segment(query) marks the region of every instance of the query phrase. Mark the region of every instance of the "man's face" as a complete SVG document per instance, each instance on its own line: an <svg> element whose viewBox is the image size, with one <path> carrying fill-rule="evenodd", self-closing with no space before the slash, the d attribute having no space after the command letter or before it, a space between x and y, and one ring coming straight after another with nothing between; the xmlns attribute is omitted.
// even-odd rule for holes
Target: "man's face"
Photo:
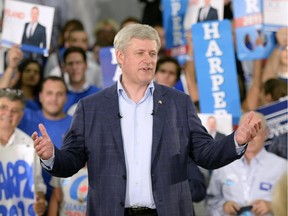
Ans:
<svg viewBox="0 0 288 216"><path fill-rule="evenodd" d="M36 8L33 8L31 11L31 21L34 22L38 22L39 12L40 11Z"/></svg>
<svg viewBox="0 0 288 216"><path fill-rule="evenodd" d="M172 62L166 62L162 64L158 67L158 70L155 75L155 79L158 84L160 84L165 85L169 87L173 87L176 84L177 80L177 66Z"/></svg>
<svg viewBox="0 0 288 216"><path fill-rule="evenodd" d="M69 76L69 80L70 84L82 83L85 82L85 74L87 67L87 65L84 60L82 55L81 54L77 52L73 52L68 55L65 60L65 70L68 74Z"/></svg>
<svg viewBox="0 0 288 216"><path fill-rule="evenodd" d="M66 99L67 95L65 86L64 85L61 81L47 80L44 84L42 90L39 95L39 98L42 105L42 109L45 116L47 117L56 118L60 115L62 115L64 104L66 103Z"/></svg>
<svg viewBox="0 0 288 216"><path fill-rule="evenodd" d="M129 84L143 85L147 86L154 77L157 60L158 54L157 44L156 41L147 39L145 40L140 39L132 38L129 44L124 51L117 50L116 55L118 62L121 66L124 81L125 79Z"/></svg>
<svg viewBox="0 0 288 216"><path fill-rule="evenodd" d="M14 101L12 101L5 97L1 97L0 100L0 130L14 130L18 125L23 115L23 105L20 100Z"/></svg>
<svg viewBox="0 0 288 216"><path fill-rule="evenodd" d="M83 49L85 51L89 50L88 49L88 37L86 32L84 31L74 31L70 33L68 41L68 47L79 47Z"/></svg>
<svg viewBox="0 0 288 216"><path fill-rule="evenodd" d="M33 87L37 85L40 81L40 69L38 64L34 63L31 63L27 65L27 66L24 70L22 76L22 84L28 86L33 86Z"/></svg>
<svg viewBox="0 0 288 216"><path fill-rule="evenodd" d="M210 4L211 0L205 0L205 6L210 6Z"/></svg>

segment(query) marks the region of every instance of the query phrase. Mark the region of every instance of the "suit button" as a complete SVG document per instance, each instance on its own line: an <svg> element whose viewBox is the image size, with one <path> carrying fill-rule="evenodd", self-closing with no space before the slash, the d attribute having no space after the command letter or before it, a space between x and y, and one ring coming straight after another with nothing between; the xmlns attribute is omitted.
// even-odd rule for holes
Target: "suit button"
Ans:
<svg viewBox="0 0 288 216"><path fill-rule="evenodd" d="M127 179L127 176L126 175L122 175L122 179L125 180Z"/></svg>
<svg viewBox="0 0 288 216"><path fill-rule="evenodd" d="M120 204L123 208L124 206L124 202L120 202Z"/></svg>

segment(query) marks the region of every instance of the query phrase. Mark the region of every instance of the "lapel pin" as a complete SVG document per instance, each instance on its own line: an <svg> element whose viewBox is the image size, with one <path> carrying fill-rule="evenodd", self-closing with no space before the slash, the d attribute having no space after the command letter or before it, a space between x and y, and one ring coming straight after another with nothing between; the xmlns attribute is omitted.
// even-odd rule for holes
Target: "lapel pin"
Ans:
<svg viewBox="0 0 288 216"><path fill-rule="evenodd" d="M157 102L160 104L162 104L162 101L160 100Z"/></svg>

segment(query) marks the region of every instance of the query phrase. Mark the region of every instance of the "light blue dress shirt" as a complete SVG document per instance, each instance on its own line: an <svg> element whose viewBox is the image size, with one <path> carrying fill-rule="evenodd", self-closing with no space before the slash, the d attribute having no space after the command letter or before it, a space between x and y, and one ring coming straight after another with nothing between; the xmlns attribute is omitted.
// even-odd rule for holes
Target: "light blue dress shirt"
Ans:
<svg viewBox="0 0 288 216"><path fill-rule="evenodd" d="M126 93L120 81L118 81L118 86L119 107L121 119L121 127L124 146L124 150L127 173L127 181L126 194L125 207L144 207L155 208L155 205L152 192L151 171L152 134L153 128L153 97L154 85L153 80L149 85L142 99L137 103L131 100Z"/></svg>

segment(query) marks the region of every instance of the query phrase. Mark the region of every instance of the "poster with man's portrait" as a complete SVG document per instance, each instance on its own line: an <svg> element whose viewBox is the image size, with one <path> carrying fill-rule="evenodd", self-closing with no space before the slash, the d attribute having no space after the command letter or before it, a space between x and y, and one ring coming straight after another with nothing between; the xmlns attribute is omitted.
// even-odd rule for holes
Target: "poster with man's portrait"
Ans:
<svg viewBox="0 0 288 216"><path fill-rule="evenodd" d="M232 115L230 114L221 115L213 113L199 113L198 115L203 125L206 129L208 132L209 130L208 124L208 120L212 115L215 120L216 124L216 130L221 133L225 135L228 135L232 133L233 132L233 128Z"/></svg>
<svg viewBox="0 0 288 216"><path fill-rule="evenodd" d="M185 15L184 22L184 26L185 30L190 30L192 25L196 23L207 21L219 20L223 20L224 14L224 0L189 0L188 3L187 9Z"/></svg>
<svg viewBox="0 0 288 216"><path fill-rule="evenodd" d="M21 48L23 51L37 53L47 56L50 47L52 30L52 26L54 17L54 13L55 9L52 7L28 3L17 1L13 1L5 0L4 10L2 35L1 44L6 47L10 47L16 44L21 45Z"/></svg>

